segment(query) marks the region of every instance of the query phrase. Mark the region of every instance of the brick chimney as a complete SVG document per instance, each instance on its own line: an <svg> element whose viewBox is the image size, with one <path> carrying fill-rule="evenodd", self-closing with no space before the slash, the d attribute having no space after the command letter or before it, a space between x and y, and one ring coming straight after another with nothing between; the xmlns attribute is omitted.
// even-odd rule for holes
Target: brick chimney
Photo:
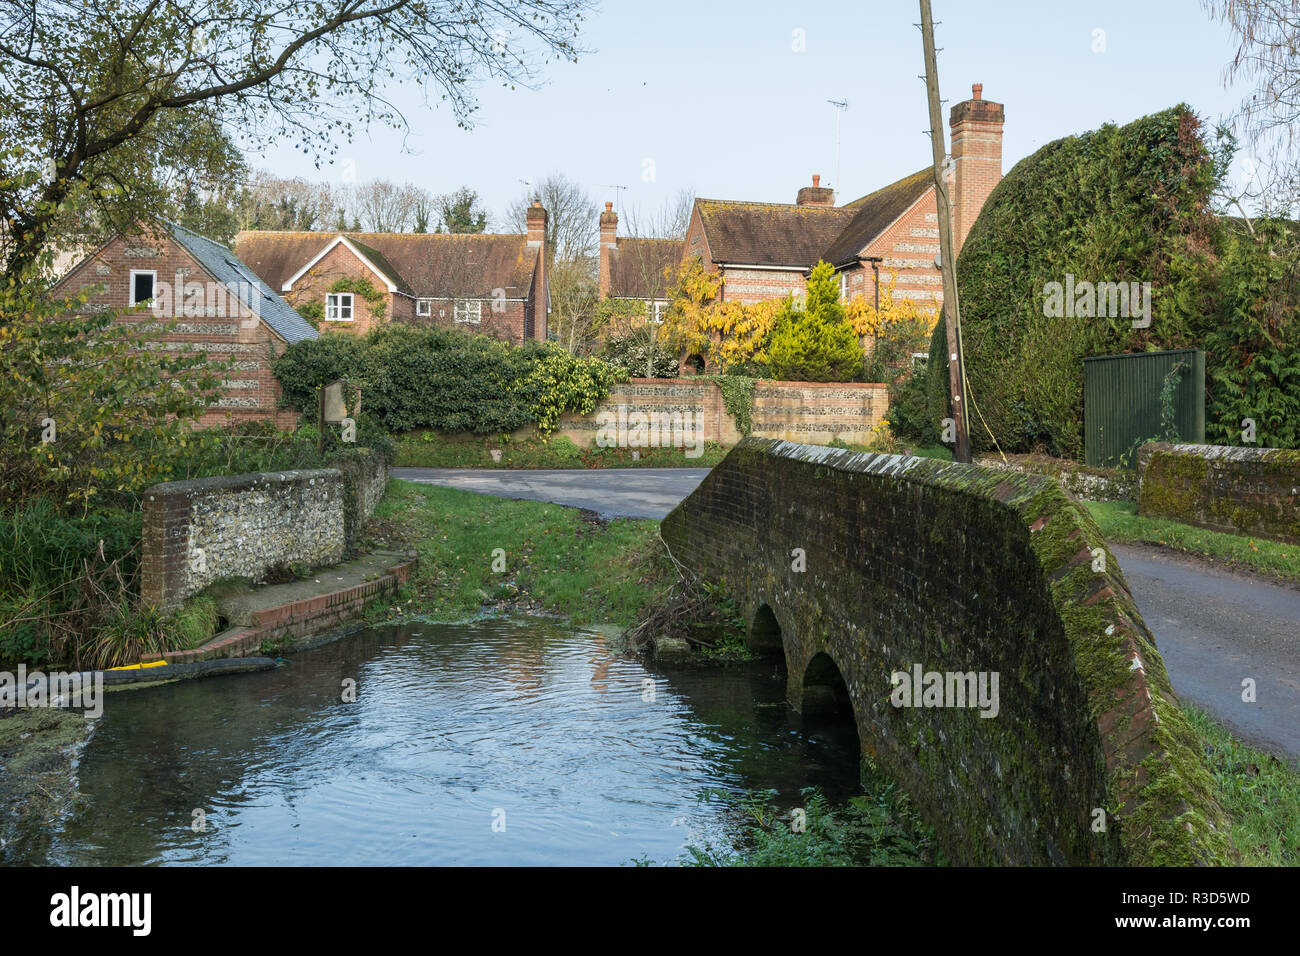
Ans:
<svg viewBox="0 0 1300 956"><path fill-rule="evenodd" d="M812 187L801 187L797 193L796 204L800 206L834 206L834 190L820 186L820 177L817 173L812 178Z"/></svg>
<svg viewBox="0 0 1300 956"><path fill-rule="evenodd" d="M606 202L604 211L599 216L600 239L599 254L599 293L602 298L608 295L611 285L611 275L612 257L617 249L618 214L612 210L613 202Z"/></svg>
<svg viewBox="0 0 1300 956"><path fill-rule="evenodd" d="M1002 177L1002 148L1004 113L1003 105L982 99L982 83L972 85L972 98L952 107L950 117L953 176L952 191L955 252L959 252L986 199Z"/></svg>
<svg viewBox="0 0 1300 956"><path fill-rule="evenodd" d="M535 199L526 212L527 231L526 236L526 247L538 249L536 292L534 300L534 338L540 341L545 341L547 337L549 302L549 279L547 267L547 232L548 216L539 199Z"/></svg>

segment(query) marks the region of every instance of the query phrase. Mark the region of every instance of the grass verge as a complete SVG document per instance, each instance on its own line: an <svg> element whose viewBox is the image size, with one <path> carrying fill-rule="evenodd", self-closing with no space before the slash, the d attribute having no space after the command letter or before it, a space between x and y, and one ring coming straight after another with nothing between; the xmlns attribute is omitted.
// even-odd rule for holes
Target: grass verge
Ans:
<svg viewBox="0 0 1300 956"><path fill-rule="evenodd" d="M1300 584L1300 546L1267 540L1212 531L1181 524L1167 519L1137 515L1135 502L1093 502L1087 501L1085 505L1108 541L1153 544L1181 552L1210 559L1218 563L1249 570L1278 578L1292 584Z"/></svg>
<svg viewBox="0 0 1300 956"><path fill-rule="evenodd" d="M404 435L397 444L396 465L407 467L530 469L577 469L651 467L711 468L725 457L727 449L715 442L706 442L697 457L689 457L685 448L582 448L565 436L557 435L548 439L487 437L441 436L431 432ZM499 460L493 458L493 450L500 452Z"/></svg>
<svg viewBox="0 0 1300 956"><path fill-rule="evenodd" d="M605 521L588 512L540 502L511 500L393 479L377 508L369 537L374 545L397 550L416 549L419 559L417 570L392 606L375 605L389 616L458 620L494 608L518 608L562 614L576 624L604 623L627 626L669 586L670 565L658 542L657 521L622 519Z"/></svg>
<svg viewBox="0 0 1300 956"><path fill-rule="evenodd" d="M1232 825L1233 841L1246 865L1267 866L1300 866L1300 770L1269 754L1246 745L1234 738L1229 730L1203 710L1185 703L1183 709L1190 723L1200 738L1208 767L1218 786L1220 798Z"/></svg>

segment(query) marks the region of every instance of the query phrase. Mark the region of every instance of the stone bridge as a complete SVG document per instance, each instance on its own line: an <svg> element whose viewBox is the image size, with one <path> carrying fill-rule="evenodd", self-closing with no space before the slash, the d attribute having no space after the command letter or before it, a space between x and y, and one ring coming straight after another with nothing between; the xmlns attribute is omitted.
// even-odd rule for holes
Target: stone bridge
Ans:
<svg viewBox="0 0 1300 956"><path fill-rule="evenodd" d="M784 656L790 703L800 711L839 703L851 708L864 756L901 783L953 862L983 864L1224 864L1234 859L1229 830L1194 732L1181 712L1154 641L1094 523L1051 479L927 459L861 453L764 439L745 439L664 522L661 533L676 559L701 578L721 586L745 610L752 645Z"/></svg>

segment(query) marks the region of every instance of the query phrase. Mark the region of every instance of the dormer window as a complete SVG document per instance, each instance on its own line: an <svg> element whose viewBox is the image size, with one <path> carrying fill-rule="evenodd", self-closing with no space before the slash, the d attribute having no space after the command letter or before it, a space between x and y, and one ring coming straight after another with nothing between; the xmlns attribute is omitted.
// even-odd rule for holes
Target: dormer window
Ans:
<svg viewBox="0 0 1300 956"><path fill-rule="evenodd" d="M130 270L130 288L129 305L134 306L151 301L156 295L157 273L153 270Z"/></svg>

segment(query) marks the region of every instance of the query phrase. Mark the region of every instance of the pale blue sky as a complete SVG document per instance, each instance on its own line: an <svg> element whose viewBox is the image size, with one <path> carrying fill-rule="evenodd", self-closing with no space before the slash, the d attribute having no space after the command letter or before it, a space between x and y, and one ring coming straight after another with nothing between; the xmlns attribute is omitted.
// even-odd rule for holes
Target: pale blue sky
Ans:
<svg viewBox="0 0 1300 956"><path fill-rule="evenodd" d="M525 188L521 182L559 169L584 184L598 201L617 199L611 184L627 185L621 202L650 212L683 187L705 197L789 202L815 171L827 185L834 175L834 111L827 99L848 99L842 121L840 201L856 197L921 168L930 161L921 45L916 0L796 3L785 0L607 0L586 22L582 43L593 51L576 63L550 63L540 89L511 91L483 84L473 130L460 130L448 109L427 107L413 88L393 92L414 128L407 140L381 127L362 132L339 153L355 161L358 179L408 180L440 193L466 184L477 190L497 218ZM1195 0L1104 0L1083 4L1044 0L933 0L944 111L982 81L985 98L1005 104L1004 170L1054 138L1137 117L1184 101L1212 122L1234 110L1245 90L1223 88L1222 73L1234 50L1225 26L1211 21ZM284 175L338 179L338 166L319 172L302 154L285 145L250 160ZM805 31L805 52L794 51L796 29ZM1093 52L1096 29L1104 30L1104 52ZM643 181L647 159L654 163L654 182Z"/></svg>

